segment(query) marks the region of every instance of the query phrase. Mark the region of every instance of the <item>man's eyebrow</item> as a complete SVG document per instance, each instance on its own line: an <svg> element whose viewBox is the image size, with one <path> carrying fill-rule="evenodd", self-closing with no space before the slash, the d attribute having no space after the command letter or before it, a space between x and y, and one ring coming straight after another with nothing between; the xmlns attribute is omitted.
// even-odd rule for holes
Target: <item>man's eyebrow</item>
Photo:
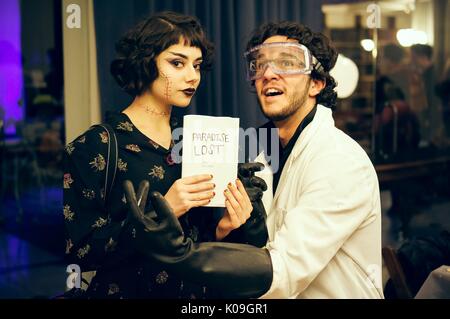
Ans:
<svg viewBox="0 0 450 319"><path fill-rule="evenodd" d="M285 57L292 58L296 58L297 56L293 54L284 52L281 52L278 57L280 57L287 58ZM260 59L265 57L265 54L261 53L262 54L258 54L255 59Z"/></svg>
<svg viewBox="0 0 450 319"><path fill-rule="evenodd" d="M185 55L181 53L173 52L169 51L169 53L174 54L172 55L178 56L185 59L187 59L189 58ZM202 60L202 57L198 57L198 58L194 60L196 61Z"/></svg>
<svg viewBox="0 0 450 319"><path fill-rule="evenodd" d="M278 56L283 57L287 57L296 58L297 56L293 54L284 52L283 52Z"/></svg>

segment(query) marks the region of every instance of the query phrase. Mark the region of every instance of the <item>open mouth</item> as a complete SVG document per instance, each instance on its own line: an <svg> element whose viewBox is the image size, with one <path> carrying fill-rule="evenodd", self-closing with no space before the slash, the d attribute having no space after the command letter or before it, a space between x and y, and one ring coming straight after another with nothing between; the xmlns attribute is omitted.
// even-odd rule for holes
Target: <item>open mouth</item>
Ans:
<svg viewBox="0 0 450 319"><path fill-rule="evenodd" d="M271 97L280 95L284 94L282 93L284 92L279 89L270 87L263 90L263 95L267 97Z"/></svg>
<svg viewBox="0 0 450 319"><path fill-rule="evenodd" d="M181 91L185 94L185 95L189 97L193 96L196 90L193 88L189 88Z"/></svg>

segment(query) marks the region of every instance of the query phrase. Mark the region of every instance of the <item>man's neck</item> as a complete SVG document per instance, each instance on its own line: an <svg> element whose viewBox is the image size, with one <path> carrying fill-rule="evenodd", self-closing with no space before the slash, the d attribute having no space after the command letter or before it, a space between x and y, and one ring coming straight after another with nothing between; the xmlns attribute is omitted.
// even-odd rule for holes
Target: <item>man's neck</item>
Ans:
<svg viewBox="0 0 450 319"><path fill-rule="evenodd" d="M307 101L304 105L299 108L296 113L295 113L288 118L284 120L280 121L274 121L275 126L279 129L279 136L281 144L283 148L287 145L295 133L297 129L300 124L304 119L311 111L314 107L316 103L316 99L312 99Z"/></svg>

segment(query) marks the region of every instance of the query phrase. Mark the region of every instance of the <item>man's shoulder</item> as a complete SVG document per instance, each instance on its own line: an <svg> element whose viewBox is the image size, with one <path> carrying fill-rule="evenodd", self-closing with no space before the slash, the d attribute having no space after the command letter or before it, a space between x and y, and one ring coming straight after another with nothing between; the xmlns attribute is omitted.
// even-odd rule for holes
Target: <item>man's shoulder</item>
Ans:
<svg viewBox="0 0 450 319"><path fill-rule="evenodd" d="M319 157L329 161L335 165L349 165L351 163L364 165L368 167L374 167L367 153L359 143L346 133L339 129L333 126L319 134L317 139L310 144L315 146L315 157Z"/></svg>

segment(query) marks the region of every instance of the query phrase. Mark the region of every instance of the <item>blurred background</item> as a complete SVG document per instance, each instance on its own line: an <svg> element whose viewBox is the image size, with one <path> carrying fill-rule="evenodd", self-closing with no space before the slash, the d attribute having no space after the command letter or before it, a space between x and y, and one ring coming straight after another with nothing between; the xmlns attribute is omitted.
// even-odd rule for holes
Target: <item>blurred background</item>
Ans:
<svg viewBox="0 0 450 319"><path fill-rule="evenodd" d="M266 21L295 20L325 34L332 40L341 56L332 74L337 78L339 99L334 115L337 126L358 141L372 159L378 174L382 198L383 222L383 281L387 298L413 298L430 271L450 261L450 179L450 0L343 1L333 0L166 0L77 0L1 0L0 5L0 250L0 298L50 298L64 291L66 286L65 243L63 233L61 158L64 146L93 124L100 122L106 110L120 111L130 103L130 98L118 88L109 72L116 42L127 29L154 12L172 10L197 16L216 46L216 56L213 70L204 76L199 90L186 113L239 117L243 128L256 127L265 122L251 88L246 82L242 56L251 31Z"/></svg>

